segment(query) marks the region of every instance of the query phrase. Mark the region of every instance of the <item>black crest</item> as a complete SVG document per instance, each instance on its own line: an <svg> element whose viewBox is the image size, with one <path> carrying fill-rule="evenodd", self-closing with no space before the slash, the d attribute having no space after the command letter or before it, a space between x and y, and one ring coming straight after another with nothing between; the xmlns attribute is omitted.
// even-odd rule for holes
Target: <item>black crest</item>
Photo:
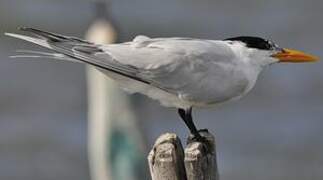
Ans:
<svg viewBox="0 0 323 180"><path fill-rule="evenodd" d="M278 46L274 43L271 41L261 38L257 37L245 36L239 36L241 37L237 37L225 39L225 40L232 41L240 41L246 44L247 47L251 48L255 48L265 50L272 50L278 48Z"/></svg>

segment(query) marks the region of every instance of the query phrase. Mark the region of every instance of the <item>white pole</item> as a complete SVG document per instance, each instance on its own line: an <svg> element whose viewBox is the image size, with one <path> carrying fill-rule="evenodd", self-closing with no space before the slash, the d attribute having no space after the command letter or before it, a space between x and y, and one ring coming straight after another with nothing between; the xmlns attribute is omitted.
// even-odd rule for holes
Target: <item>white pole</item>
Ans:
<svg viewBox="0 0 323 180"><path fill-rule="evenodd" d="M127 95L119 89L115 82L93 67L89 66L87 69L88 93L88 148L91 180L100 180L121 179L134 180L138 179L138 172L134 169L140 168L141 154L143 155L143 144L140 133L138 129L132 109ZM86 37L88 40L96 43L105 44L116 42L117 35L116 30L108 19L102 16L102 9L107 7L100 7L107 4L100 2L98 9L99 16L88 30ZM134 159L132 153L129 157L129 152L122 152L126 149L122 146L126 146L130 152L137 155ZM120 140L120 137L126 137L124 138ZM125 172L117 172L123 170ZM128 143L132 144L130 147ZM118 148L121 144L122 147Z"/></svg>
<svg viewBox="0 0 323 180"><path fill-rule="evenodd" d="M111 114L109 111L109 105L110 101L106 98L109 98L109 86L113 86L111 80L107 79L101 72L94 68L88 65L87 70L88 96L88 151L89 159L90 175L92 180L109 180L111 176L110 168L108 167L109 157L105 156L108 150L106 146L106 136L110 133L108 132L109 120L111 118L107 117ZM116 33L111 25L107 22L103 20L97 20L89 29L86 35L87 39L93 42L100 43L111 43L115 41L116 37Z"/></svg>

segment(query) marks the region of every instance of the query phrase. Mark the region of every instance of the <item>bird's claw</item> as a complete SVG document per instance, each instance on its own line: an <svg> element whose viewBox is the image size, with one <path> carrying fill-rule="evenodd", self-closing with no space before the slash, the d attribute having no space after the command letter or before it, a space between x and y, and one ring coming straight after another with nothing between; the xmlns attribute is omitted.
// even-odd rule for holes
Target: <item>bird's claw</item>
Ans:
<svg viewBox="0 0 323 180"><path fill-rule="evenodd" d="M209 132L208 129L200 129L195 135L194 133L192 139L193 141L204 142L208 142L207 138L204 136L202 135Z"/></svg>
<svg viewBox="0 0 323 180"><path fill-rule="evenodd" d="M193 141L204 143L207 143L208 141L206 137L200 135L200 133L194 135L193 136L191 139Z"/></svg>
<svg viewBox="0 0 323 180"><path fill-rule="evenodd" d="M198 130L199 134L200 132L204 133L202 132L208 133L209 132L208 129L202 129Z"/></svg>
<svg viewBox="0 0 323 180"><path fill-rule="evenodd" d="M212 145L210 141L207 137L203 136L206 134L204 133L208 133L208 130L206 129L202 129L197 131L199 132L195 134L191 134L191 135L188 141L188 144L194 142L198 142L202 144L203 144L203 146L206 152L208 152L212 153L213 149L212 151Z"/></svg>

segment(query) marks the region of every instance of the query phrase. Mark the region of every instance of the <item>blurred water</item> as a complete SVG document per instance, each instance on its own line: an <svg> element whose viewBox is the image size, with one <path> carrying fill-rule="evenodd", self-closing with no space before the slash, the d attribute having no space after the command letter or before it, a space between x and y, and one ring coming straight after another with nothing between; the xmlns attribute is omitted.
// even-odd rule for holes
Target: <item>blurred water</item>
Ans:
<svg viewBox="0 0 323 180"><path fill-rule="evenodd" d="M267 69L260 77L255 89L245 98L237 102L221 106L214 110L194 110L195 121L200 128L208 128L217 135L217 146L221 179L273 179L277 180L296 179L305 179L320 180L323 176L323 90L323 79L322 62L314 64L278 64ZM10 60L6 58L13 53L14 49L38 49L30 44L0 36L0 179L89 179L86 155L86 106L84 69L82 65L46 60L42 61ZM240 35L256 35L270 38L283 47L297 48L322 57L323 31L322 14L323 2L319 1L283 0L264 1L248 0L243 1L177 0L115 0L112 4L112 14L121 30L121 40L126 41L141 33L153 37L184 36L215 39L220 39ZM36 0L21 1L4 0L0 1L0 31L14 31L17 26L30 26L74 36L82 37L93 16L91 6L88 1ZM150 146L158 135L167 131L175 132L185 139L187 130L177 116L176 111L160 107L156 102L135 95L134 99L138 114L142 120Z"/></svg>

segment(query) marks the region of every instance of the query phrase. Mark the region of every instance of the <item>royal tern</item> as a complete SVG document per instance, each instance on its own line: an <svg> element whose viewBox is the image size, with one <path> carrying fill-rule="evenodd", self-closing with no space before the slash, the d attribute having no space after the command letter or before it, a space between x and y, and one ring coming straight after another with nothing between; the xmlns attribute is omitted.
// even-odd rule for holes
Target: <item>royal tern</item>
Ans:
<svg viewBox="0 0 323 180"><path fill-rule="evenodd" d="M29 54L18 55L13 57L45 57L76 62L80 62L92 65L96 67L111 78L117 81L122 88L131 93L140 93L158 101L165 106L178 108L178 113L188 127L191 132L198 141L203 139L200 135L193 122L192 117L192 107L206 107L225 102L238 99L247 94L254 86L260 72L267 66L274 63L283 62L310 62L318 60L317 57L298 51L289 49L281 48L272 41L257 37L242 36L223 40L211 40L187 38L151 38L144 36L136 36L133 41L117 44L97 44L73 37L64 36L32 28L20 28L20 30L33 34L35 36L30 36L10 33L6 33L6 35L25 40L40 45L53 51L53 53L33 51L20 51Z"/></svg>

